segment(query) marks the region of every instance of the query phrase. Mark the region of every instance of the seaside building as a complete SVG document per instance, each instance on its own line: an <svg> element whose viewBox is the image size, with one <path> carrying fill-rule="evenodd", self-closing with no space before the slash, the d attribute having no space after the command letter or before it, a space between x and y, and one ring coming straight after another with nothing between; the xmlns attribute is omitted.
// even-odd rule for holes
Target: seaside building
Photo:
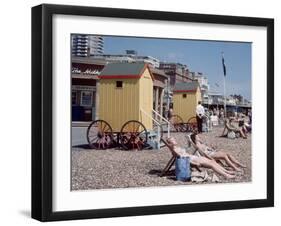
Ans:
<svg viewBox="0 0 281 226"><path fill-rule="evenodd" d="M89 59L88 57L78 57L72 56L72 69L71 73L72 83L72 121L92 121L96 116L96 88L98 76L106 64L106 62Z"/></svg>
<svg viewBox="0 0 281 226"><path fill-rule="evenodd" d="M86 35L79 34L75 34L71 36L72 40L72 55L80 57L86 57L91 55L102 54L103 54L103 45L104 43L103 38L102 36Z"/></svg>
<svg viewBox="0 0 281 226"><path fill-rule="evenodd" d="M98 97L99 93L98 92L99 76L106 65L111 63L104 60L97 59L90 57L80 57L72 56L72 74L71 72L72 80L72 121L93 121L98 117L97 113ZM161 115L163 114L164 92L165 87L167 87L167 83L168 77L163 71L153 67L149 66L150 71L153 75L153 109L158 111ZM118 62L124 65L125 68L128 62ZM135 62L130 64L136 64Z"/></svg>
<svg viewBox="0 0 281 226"><path fill-rule="evenodd" d="M202 74L204 73L198 72L189 72L191 80L198 81L201 90L202 98L202 102L205 106L206 105L209 103L209 92L210 86L208 82L208 78L207 77Z"/></svg>
<svg viewBox="0 0 281 226"><path fill-rule="evenodd" d="M245 100L242 96L242 99L244 100L240 101L232 95L226 97L226 104L227 112L242 112L246 114L251 108L251 102L247 100ZM213 108L219 109L224 108L224 95L218 92L214 91L209 91L208 96L208 105L204 105L210 109L215 109Z"/></svg>
<svg viewBox="0 0 281 226"><path fill-rule="evenodd" d="M180 64L181 63L165 62L160 62L159 69L163 70L169 77L169 79L171 90L172 90L176 83L186 82L190 82L192 81L189 76L189 71L186 65Z"/></svg>
<svg viewBox="0 0 281 226"><path fill-rule="evenodd" d="M224 106L224 95L218 92L214 91L209 91L208 94L208 105L216 106L220 106L220 107Z"/></svg>
<svg viewBox="0 0 281 226"><path fill-rule="evenodd" d="M102 60L109 62L121 62L125 63L130 62L128 63L137 62L143 63L141 62L148 63L151 67L155 68L159 68L160 62L159 60L151 56L141 56L137 55L137 51L133 50L126 50L126 54L101 54L91 55L91 56L93 59Z"/></svg>

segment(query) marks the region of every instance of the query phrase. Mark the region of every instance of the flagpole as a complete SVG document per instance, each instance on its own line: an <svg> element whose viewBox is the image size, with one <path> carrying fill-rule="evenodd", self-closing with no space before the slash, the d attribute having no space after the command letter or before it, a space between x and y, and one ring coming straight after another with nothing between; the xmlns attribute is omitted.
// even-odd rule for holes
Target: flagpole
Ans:
<svg viewBox="0 0 281 226"><path fill-rule="evenodd" d="M224 79L223 82L224 80L224 114L225 118L227 116L226 113L226 71L224 59L224 52L221 52L222 54L223 71L224 77L223 75Z"/></svg>
<svg viewBox="0 0 281 226"><path fill-rule="evenodd" d="M224 76L224 115L226 118L226 76Z"/></svg>

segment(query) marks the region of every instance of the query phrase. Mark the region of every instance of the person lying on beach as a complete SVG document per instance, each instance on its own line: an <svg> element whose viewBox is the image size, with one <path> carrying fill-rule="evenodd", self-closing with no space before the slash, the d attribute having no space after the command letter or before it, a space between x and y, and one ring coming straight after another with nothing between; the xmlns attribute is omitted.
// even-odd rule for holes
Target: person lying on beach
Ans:
<svg viewBox="0 0 281 226"><path fill-rule="evenodd" d="M242 164L230 154L227 153L223 151L220 151L214 148L215 147L210 147L205 144L202 141L197 133L192 133L190 136L190 137L192 141L196 146L199 150L199 152L203 154L206 158L217 160L223 160L226 162L227 166L229 166L235 170L241 172L242 170L237 167L246 168L244 167L247 167Z"/></svg>
<svg viewBox="0 0 281 226"><path fill-rule="evenodd" d="M212 169L212 170L228 179L232 179L235 178L235 173L232 171L227 170L221 166L213 159L209 159L205 157L201 156L192 155L186 152L185 149L177 145L175 138L171 137L167 139L167 143L169 144L176 155L184 157L189 157L190 159L190 163L199 167L203 167Z"/></svg>

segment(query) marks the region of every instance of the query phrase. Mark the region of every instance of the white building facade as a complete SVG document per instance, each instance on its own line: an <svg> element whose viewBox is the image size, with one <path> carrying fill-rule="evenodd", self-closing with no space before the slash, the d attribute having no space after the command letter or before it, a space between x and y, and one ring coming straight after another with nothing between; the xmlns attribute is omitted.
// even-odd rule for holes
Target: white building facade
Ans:
<svg viewBox="0 0 281 226"><path fill-rule="evenodd" d="M202 74L204 73L198 72L189 72L190 76L190 78L199 82L200 87L202 96L202 100L203 104L209 104L209 92L210 86L208 82L208 78L207 77Z"/></svg>
<svg viewBox="0 0 281 226"><path fill-rule="evenodd" d="M77 34L73 34L71 37L72 50L72 54L73 56L82 57L86 57L92 55L99 54L103 54L104 49L103 45L104 45L103 37L101 36L87 35Z"/></svg>

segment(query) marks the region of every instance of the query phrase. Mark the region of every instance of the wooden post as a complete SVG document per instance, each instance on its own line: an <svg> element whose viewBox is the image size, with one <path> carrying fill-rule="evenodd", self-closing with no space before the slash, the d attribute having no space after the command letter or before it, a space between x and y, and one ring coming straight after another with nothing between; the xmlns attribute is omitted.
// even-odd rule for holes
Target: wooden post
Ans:
<svg viewBox="0 0 281 226"><path fill-rule="evenodd" d="M156 95L155 104L155 111L158 112L159 97L159 87L156 87L156 93L155 97ZM156 119L158 122L158 118L156 115Z"/></svg>
<svg viewBox="0 0 281 226"><path fill-rule="evenodd" d="M163 118L163 102L164 94L164 90L162 87L160 97L160 114ZM161 121L162 123L162 119L161 117Z"/></svg>
<svg viewBox="0 0 281 226"><path fill-rule="evenodd" d="M153 109L156 110L155 104L156 100L156 93L154 85L153 88Z"/></svg>
<svg viewBox="0 0 281 226"><path fill-rule="evenodd" d="M95 115L95 120L98 120L99 118L99 80L96 80L96 89L95 93L96 91L95 100L95 112L96 110Z"/></svg>

